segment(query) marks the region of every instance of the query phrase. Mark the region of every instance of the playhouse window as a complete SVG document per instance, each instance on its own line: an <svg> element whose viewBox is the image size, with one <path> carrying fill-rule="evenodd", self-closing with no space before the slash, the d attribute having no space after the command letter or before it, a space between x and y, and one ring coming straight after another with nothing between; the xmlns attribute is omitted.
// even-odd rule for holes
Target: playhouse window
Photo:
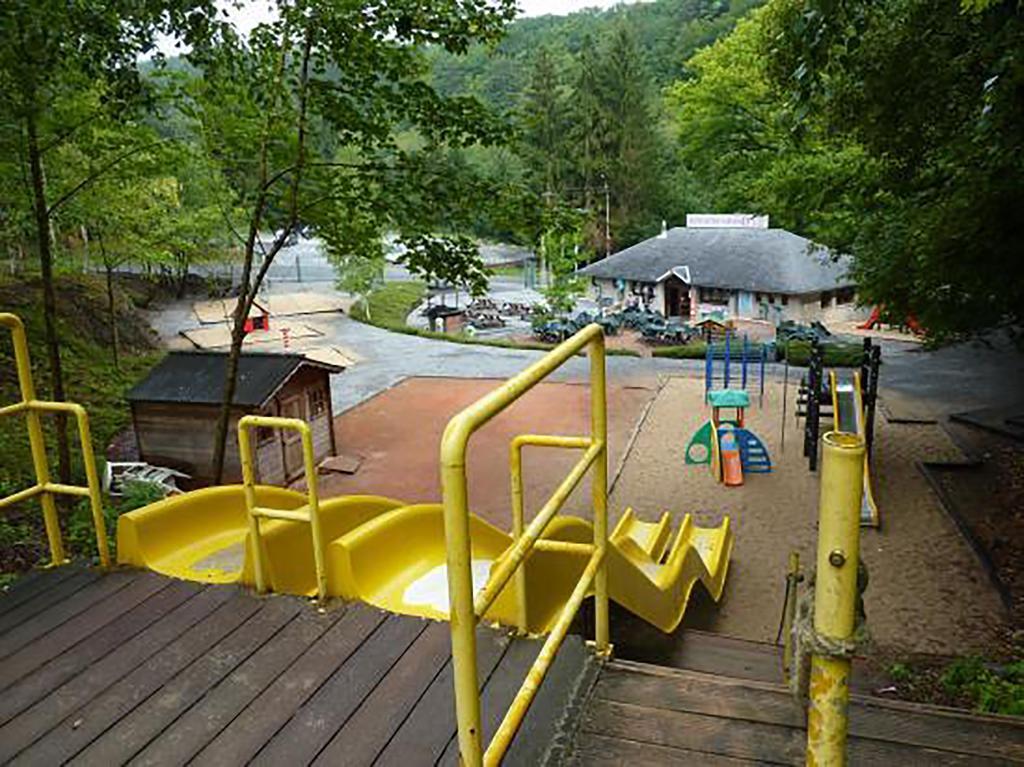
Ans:
<svg viewBox="0 0 1024 767"><path fill-rule="evenodd" d="M326 393L323 388L309 389L308 396L308 410L310 418L315 418L324 414L327 410L327 404Z"/></svg>

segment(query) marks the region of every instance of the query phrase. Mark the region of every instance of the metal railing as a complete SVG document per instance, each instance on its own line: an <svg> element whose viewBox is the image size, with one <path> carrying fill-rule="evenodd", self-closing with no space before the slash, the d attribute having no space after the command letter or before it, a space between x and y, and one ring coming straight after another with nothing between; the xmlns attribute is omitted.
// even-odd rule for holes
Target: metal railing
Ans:
<svg viewBox="0 0 1024 767"><path fill-rule="evenodd" d="M67 495L89 498L101 567L110 567L110 556L102 505L101 488L95 462L88 417L83 407L75 403L46 401L36 398L26 335L22 321L14 314L0 312L0 324L11 331L21 401L0 408L0 416L24 413L36 484L0 499L0 509L39 496L51 554L51 566L67 563L54 496ZM77 423L87 486L81 486L52 482L40 413L63 413L73 415Z"/></svg>
<svg viewBox="0 0 1024 767"><path fill-rule="evenodd" d="M517 731L583 600L593 587L595 599L595 648L599 654L610 654L606 556L607 536L607 427L604 338L600 326L592 323L526 369L455 416L448 424L441 442L441 470L448 573L452 651L459 748L464 766L498 765ZM511 453L514 542L496 562L483 589L474 596L466 466L468 445L471 435L584 348L589 350L590 374L591 433L589 437L522 435L513 440ZM522 565L533 549L573 548L590 554L586 567L489 745L483 751L475 633L478 622L515 574L519 602L518 628L526 630L525 576ZM526 445L581 449L586 451L528 526L524 523L521 448ZM594 544L548 542L538 540L576 486L591 469Z"/></svg>
<svg viewBox="0 0 1024 767"><path fill-rule="evenodd" d="M262 543L260 519L276 519L310 524L311 530L318 598L324 601L327 597L327 577L325 552L319 512L319 492L310 425L301 419L267 416L247 415L238 420L238 437L242 468L243 486L251 537L256 586L256 590L261 593L267 591L266 565ZM250 428L265 428L298 432L301 440L305 479L307 487L307 504L296 509L278 509L258 506L256 502L256 482L251 440L249 432Z"/></svg>

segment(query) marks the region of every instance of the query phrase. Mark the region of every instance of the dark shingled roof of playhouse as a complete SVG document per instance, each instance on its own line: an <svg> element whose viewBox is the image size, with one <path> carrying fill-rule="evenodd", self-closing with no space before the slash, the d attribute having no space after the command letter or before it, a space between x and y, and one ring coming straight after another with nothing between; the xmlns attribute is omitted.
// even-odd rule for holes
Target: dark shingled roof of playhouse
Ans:
<svg viewBox="0 0 1024 767"><path fill-rule="evenodd" d="M201 404L219 404L222 397L228 354L224 352L198 351L172 351L152 369L146 377L128 392L127 399L133 402L151 402ZM233 400L233 405L259 407L269 400L301 366L312 366L333 373L342 372L343 368L310 359L300 354L262 353L245 353L240 357L236 391Z"/></svg>
<svg viewBox="0 0 1024 767"><path fill-rule="evenodd" d="M655 282L673 268L687 265L693 285L751 291L793 294L810 293L852 286L856 283L847 274L852 260L846 255L832 261L825 249L809 240L782 229L720 228L693 228L677 227L667 231L666 236L657 236L639 243L579 270L580 275L596 278Z"/></svg>

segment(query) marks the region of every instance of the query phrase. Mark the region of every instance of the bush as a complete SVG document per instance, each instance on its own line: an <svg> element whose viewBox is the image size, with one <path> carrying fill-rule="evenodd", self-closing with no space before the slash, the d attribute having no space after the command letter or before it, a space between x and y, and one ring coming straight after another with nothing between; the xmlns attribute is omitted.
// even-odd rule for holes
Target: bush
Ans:
<svg viewBox="0 0 1024 767"><path fill-rule="evenodd" d="M706 357L707 351L707 344L701 340L684 345L678 346L673 346L657 347L653 349L652 356L657 357L680 359L702 359Z"/></svg>
<svg viewBox="0 0 1024 767"><path fill-rule="evenodd" d="M862 344L835 342L821 344L824 366L836 368L851 367L859 367L863 359L863 349ZM789 364L794 366L805 367L809 365L811 346L809 341L795 340L785 344L781 344L777 347L780 361L785 360L788 353Z"/></svg>
<svg viewBox="0 0 1024 767"><path fill-rule="evenodd" d="M1024 715L1024 660L1005 665L987 664L981 658L973 656L956 660L946 670L939 680L949 695L968 698L979 712L1015 715Z"/></svg>

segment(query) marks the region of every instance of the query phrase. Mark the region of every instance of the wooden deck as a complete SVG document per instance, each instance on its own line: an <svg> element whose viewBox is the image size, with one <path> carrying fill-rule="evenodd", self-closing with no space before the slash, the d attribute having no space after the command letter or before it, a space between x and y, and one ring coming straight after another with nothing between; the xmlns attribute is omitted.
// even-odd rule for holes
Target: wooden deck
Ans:
<svg viewBox="0 0 1024 767"><path fill-rule="evenodd" d="M741 640L725 640L725 652L710 648L715 643L705 635L690 655L695 664L717 669L733 655L736 674L751 668L754 678L738 678L688 669L670 668L626 661L613 661L605 665L586 703L569 762L578 765L706 765L726 767L755 764L804 765L806 737L804 713L783 686L756 679L770 665L757 662ZM854 695L850 716L849 756L851 765L985 765L1024 764L1024 722L1006 717L975 716L960 711Z"/></svg>
<svg viewBox="0 0 1024 767"><path fill-rule="evenodd" d="M388 614L357 603L321 611L303 599L279 596L259 597L234 586L203 586L136 571L107 573L65 567L29 575L0 599L0 763L33 764L272 764L423 765L457 763L448 624ZM507 763L539 764L554 744L579 684L594 670L580 640L567 640L509 752ZM478 635L485 738L493 733L541 645L483 628Z"/></svg>

